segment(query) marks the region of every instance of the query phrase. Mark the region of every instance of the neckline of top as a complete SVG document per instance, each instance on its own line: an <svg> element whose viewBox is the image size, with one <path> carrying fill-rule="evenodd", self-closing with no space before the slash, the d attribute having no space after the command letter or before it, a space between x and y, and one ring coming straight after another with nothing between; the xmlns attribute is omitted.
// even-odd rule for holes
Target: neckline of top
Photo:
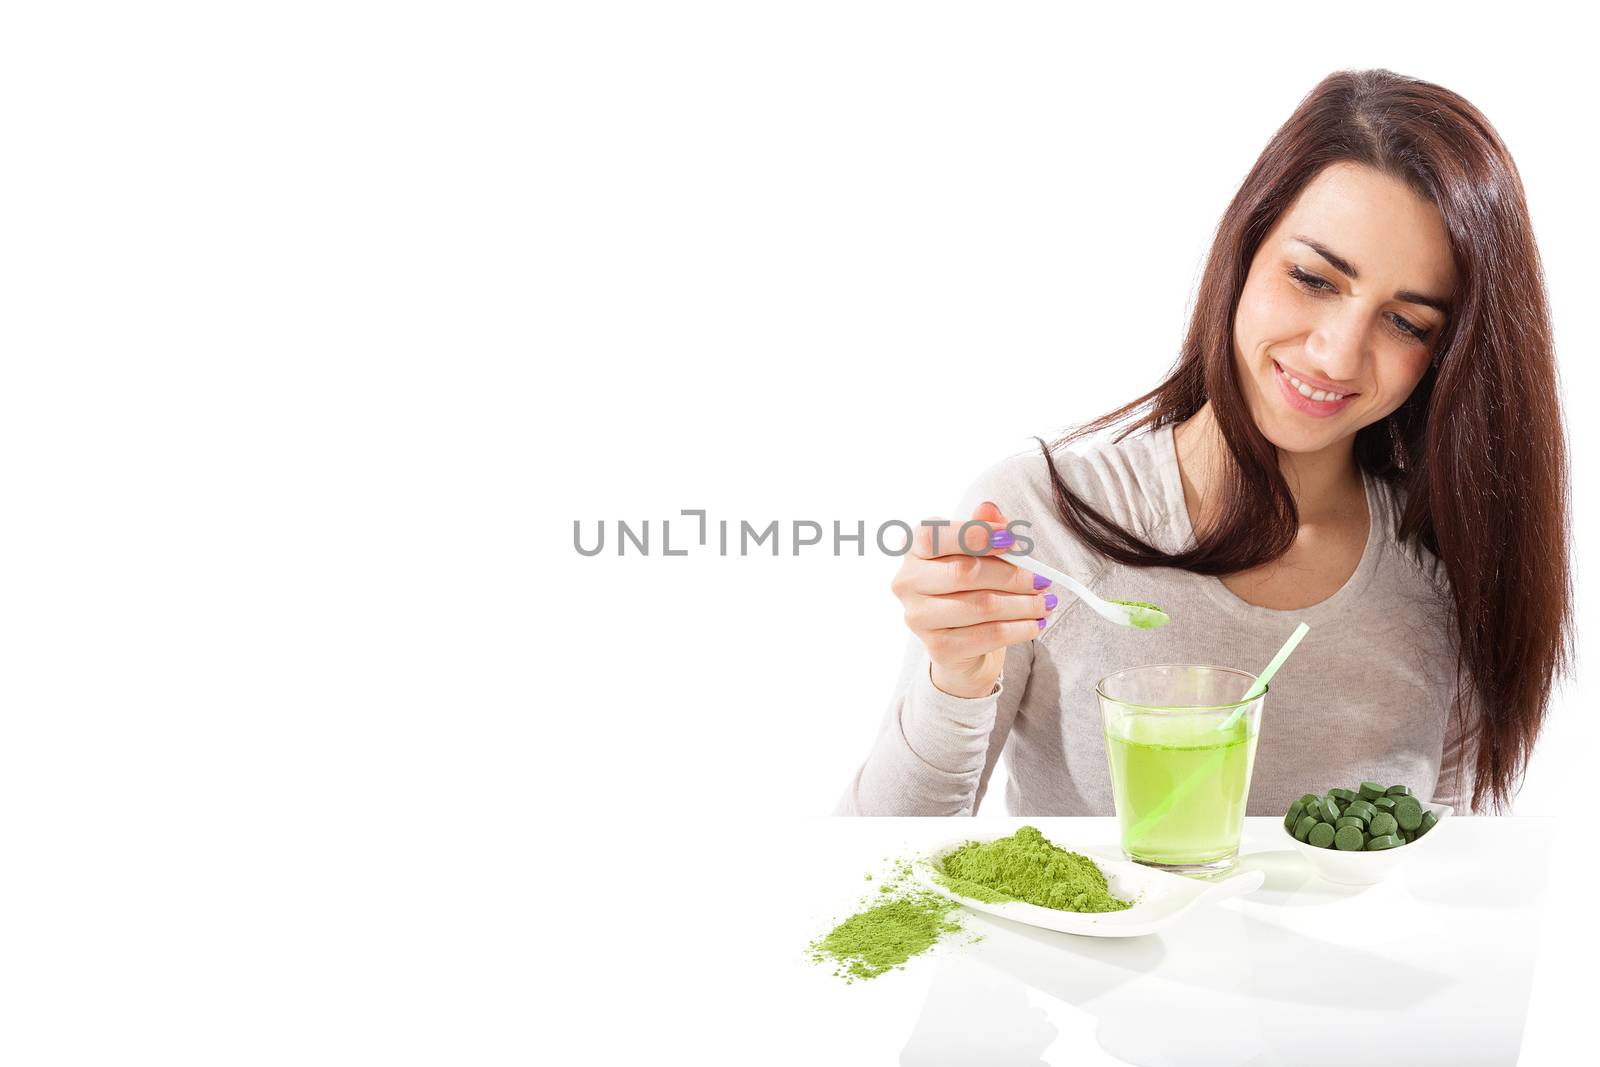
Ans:
<svg viewBox="0 0 1600 1067"><path fill-rule="evenodd" d="M1370 475L1361 471L1368 511L1369 527L1361 558L1355 570L1339 589L1323 600L1304 608L1276 609L1250 603L1242 599L1214 575L1196 575L1207 595L1225 610L1262 620L1315 622L1341 613L1357 600L1374 573L1381 550L1382 532L1388 517L1382 501L1383 494ZM1197 541L1184 496L1172 423L1157 429L1153 443L1160 461L1162 491L1169 521L1180 549L1192 547Z"/></svg>

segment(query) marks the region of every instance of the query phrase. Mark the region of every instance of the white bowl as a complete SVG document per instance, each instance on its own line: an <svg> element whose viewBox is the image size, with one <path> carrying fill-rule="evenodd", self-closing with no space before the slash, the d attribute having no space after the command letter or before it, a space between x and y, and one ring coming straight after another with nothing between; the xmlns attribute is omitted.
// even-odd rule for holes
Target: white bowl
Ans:
<svg viewBox="0 0 1600 1067"><path fill-rule="evenodd" d="M1453 810L1449 805L1430 803L1423 805L1424 811L1432 811L1439 822L1426 834L1410 843L1379 851L1344 851L1331 848L1320 848L1298 840L1288 829L1284 832L1291 845L1304 856L1322 878L1332 882L1350 885L1369 885L1379 882L1408 857L1432 840Z"/></svg>

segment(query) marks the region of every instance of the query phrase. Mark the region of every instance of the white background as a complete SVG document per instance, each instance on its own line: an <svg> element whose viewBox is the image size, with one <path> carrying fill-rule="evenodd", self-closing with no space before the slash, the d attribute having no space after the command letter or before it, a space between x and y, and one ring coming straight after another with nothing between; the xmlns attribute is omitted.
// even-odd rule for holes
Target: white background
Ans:
<svg viewBox="0 0 1600 1067"><path fill-rule="evenodd" d="M711 520L879 522L944 514L984 466L1148 390L1175 356L1213 226L1256 155L1303 95L1332 69L1381 66L1449 86L1487 113L1518 161L1547 273L1570 423L1580 604L1594 595L1595 501L1583 474L1597 431L1575 400L1594 391L1592 62L1574 25L1533 5L1176 7L1112 17L1057 5L866 4L514 5L317 3L6 6L0 33L0 500L0 709L0 1058L19 1063L530 1062L559 1039L600 1028L659 1052L664 1032L628 1025L630 1007L667 1020L713 990L719 1011L739 1011L738 934L719 930L695 888L729 866L721 838L768 850L777 820L827 811L871 742L906 641L885 555L790 554L662 557L660 521L703 507ZM1524 1061L1555 1063L1593 944L1589 857L1559 849ZM1557 815L1584 800L1596 730L1580 683L1557 700L1515 811ZM675 954L686 924L697 932L670 988L640 990L599 930L645 900L656 917L628 927L640 957ZM581 558L572 546L572 521L652 523L651 556ZM639 830L656 817L700 826L691 837Z"/></svg>

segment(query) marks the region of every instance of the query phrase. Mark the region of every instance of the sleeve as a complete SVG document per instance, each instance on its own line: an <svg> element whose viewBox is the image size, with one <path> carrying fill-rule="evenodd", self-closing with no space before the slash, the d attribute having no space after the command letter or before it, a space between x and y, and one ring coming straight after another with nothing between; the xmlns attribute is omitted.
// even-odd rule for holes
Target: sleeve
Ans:
<svg viewBox="0 0 1600 1067"><path fill-rule="evenodd" d="M988 782L1021 705L1036 645L1031 641L1008 647L996 688L985 697L962 698L943 693L931 681L931 660L919 638L910 635L895 690L884 713L872 748L835 806L834 815L975 815L986 791ZM1003 509L1019 496L1009 474L1016 467L1003 460L979 476L967 489L953 514L968 517L982 500L995 500Z"/></svg>
<svg viewBox="0 0 1600 1067"><path fill-rule="evenodd" d="M1479 748L1478 742L1483 723L1481 692L1459 656L1459 637L1452 628L1447 628L1441 660L1454 665L1457 680L1449 683L1450 669L1445 671L1447 683L1456 687L1451 697L1439 760L1439 768L1431 801L1451 806L1457 814L1476 814L1471 810ZM1454 619L1455 607L1447 570L1441 559L1417 544L1408 548L1432 588L1435 600L1428 610L1437 617Z"/></svg>
<svg viewBox="0 0 1600 1067"><path fill-rule="evenodd" d="M834 815L975 815L1019 707L1033 656L1034 642L1009 646L995 691L982 698L960 698L944 693L931 683L929 656L918 638L910 636L899 680L870 752L835 807Z"/></svg>
<svg viewBox="0 0 1600 1067"><path fill-rule="evenodd" d="M1482 725L1482 717L1476 689L1470 678L1465 678L1458 693L1467 695L1464 702L1459 695L1452 699L1432 802L1451 806L1457 814L1475 814L1470 809L1475 785L1479 735Z"/></svg>

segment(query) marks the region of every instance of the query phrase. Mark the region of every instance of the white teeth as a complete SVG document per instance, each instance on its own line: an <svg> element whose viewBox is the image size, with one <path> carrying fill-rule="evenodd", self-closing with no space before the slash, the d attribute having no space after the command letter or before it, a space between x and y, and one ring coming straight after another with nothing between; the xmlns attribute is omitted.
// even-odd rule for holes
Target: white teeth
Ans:
<svg viewBox="0 0 1600 1067"><path fill-rule="evenodd" d="M1280 368L1280 371L1284 376L1302 395L1315 401L1335 402L1343 399L1345 395L1322 390L1315 390Z"/></svg>

